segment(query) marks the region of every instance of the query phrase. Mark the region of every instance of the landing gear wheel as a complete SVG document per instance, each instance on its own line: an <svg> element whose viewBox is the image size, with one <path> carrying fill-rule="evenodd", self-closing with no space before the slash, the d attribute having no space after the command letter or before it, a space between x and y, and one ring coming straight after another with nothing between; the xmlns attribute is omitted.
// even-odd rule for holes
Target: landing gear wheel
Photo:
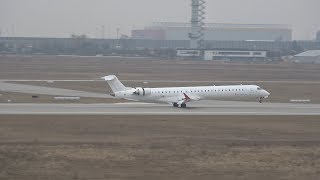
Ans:
<svg viewBox="0 0 320 180"><path fill-rule="evenodd" d="M186 108L187 106L185 103L183 104L181 104L181 108Z"/></svg>
<svg viewBox="0 0 320 180"><path fill-rule="evenodd" d="M263 102L263 98L259 98L259 103L262 103Z"/></svg>
<svg viewBox="0 0 320 180"><path fill-rule="evenodd" d="M173 103L173 107L179 107L178 103Z"/></svg>

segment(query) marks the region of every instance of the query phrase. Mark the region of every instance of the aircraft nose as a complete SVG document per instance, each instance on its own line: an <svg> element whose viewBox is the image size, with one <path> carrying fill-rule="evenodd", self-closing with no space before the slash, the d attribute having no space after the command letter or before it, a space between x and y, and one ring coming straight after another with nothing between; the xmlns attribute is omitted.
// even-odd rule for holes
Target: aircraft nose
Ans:
<svg viewBox="0 0 320 180"><path fill-rule="evenodd" d="M266 97L270 96L270 93L268 91L264 90L265 92L264 93Z"/></svg>

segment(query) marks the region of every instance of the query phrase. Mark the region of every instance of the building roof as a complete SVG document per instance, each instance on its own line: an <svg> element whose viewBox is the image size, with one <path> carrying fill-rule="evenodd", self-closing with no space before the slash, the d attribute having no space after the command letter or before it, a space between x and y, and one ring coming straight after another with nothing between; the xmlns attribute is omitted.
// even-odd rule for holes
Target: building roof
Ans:
<svg viewBox="0 0 320 180"><path fill-rule="evenodd" d="M290 30L291 32L291 27L290 25L280 24L242 24L224 23L206 23L205 26L206 28L223 29L270 29L279 30L279 29L286 30ZM152 25L145 27L148 29L154 29L161 28L159 29L174 28L189 28L191 27L191 23L168 22L153 22Z"/></svg>
<svg viewBox="0 0 320 180"><path fill-rule="evenodd" d="M320 50L311 50L309 51L308 51L295 55L295 57L316 57L320 56Z"/></svg>

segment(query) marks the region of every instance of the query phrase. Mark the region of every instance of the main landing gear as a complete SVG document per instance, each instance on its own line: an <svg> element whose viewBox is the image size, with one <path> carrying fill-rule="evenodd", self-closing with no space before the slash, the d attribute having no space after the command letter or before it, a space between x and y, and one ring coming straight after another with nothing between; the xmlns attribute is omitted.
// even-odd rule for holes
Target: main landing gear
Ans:
<svg viewBox="0 0 320 180"><path fill-rule="evenodd" d="M187 106L184 102L182 105L181 103L181 108L186 108Z"/></svg>
<svg viewBox="0 0 320 180"><path fill-rule="evenodd" d="M173 107L177 108L178 106L179 108L179 104L177 103L173 103ZM187 106L185 103L181 104L180 108L181 107L182 108L186 108Z"/></svg>

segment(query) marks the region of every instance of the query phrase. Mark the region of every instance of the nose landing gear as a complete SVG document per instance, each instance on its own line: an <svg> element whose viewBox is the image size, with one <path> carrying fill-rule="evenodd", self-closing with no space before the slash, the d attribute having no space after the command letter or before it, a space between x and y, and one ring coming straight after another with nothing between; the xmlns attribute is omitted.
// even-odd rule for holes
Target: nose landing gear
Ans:
<svg viewBox="0 0 320 180"><path fill-rule="evenodd" d="M262 97L259 98L259 103L262 103L264 98Z"/></svg>

